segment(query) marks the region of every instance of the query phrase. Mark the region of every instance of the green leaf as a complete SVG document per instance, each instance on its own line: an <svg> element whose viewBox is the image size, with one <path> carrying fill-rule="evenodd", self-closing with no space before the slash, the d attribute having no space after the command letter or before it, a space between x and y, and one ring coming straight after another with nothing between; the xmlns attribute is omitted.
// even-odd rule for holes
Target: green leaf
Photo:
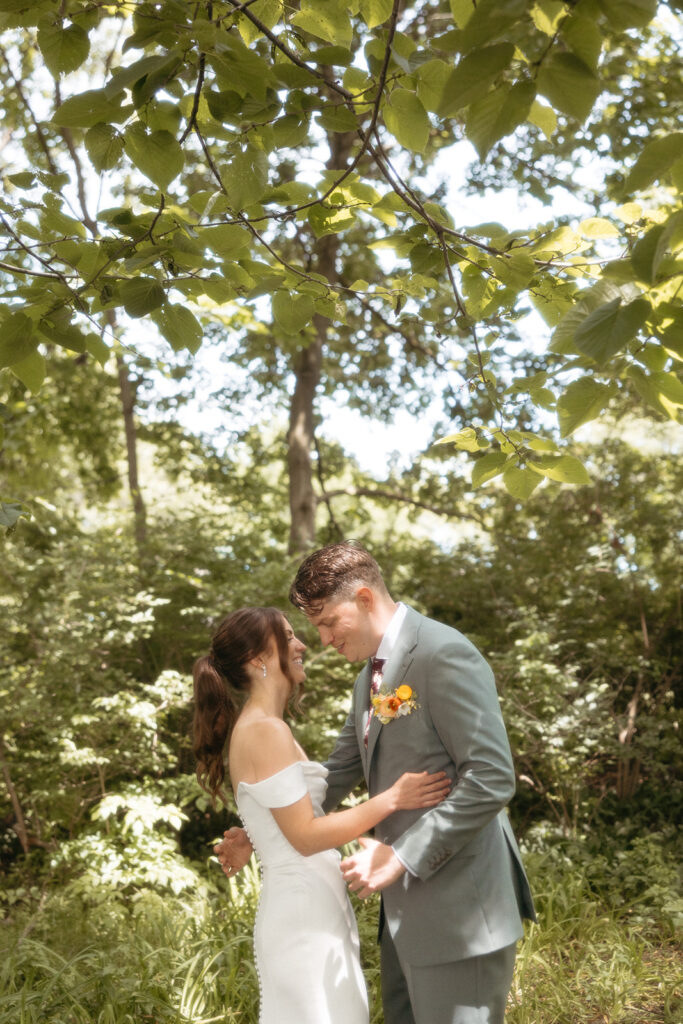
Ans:
<svg viewBox="0 0 683 1024"><path fill-rule="evenodd" d="M532 103L528 119L530 122L540 128L547 140L551 138L557 127L557 116L553 108L540 103L537 99Z"/></svg>
<svg viewBox="0 0 683 1024"><path fill-rule="evenodd" d="M392 91L383 109L384 120L389 130L399 142L403 146L414 152L424 152L428 141L431 129L429 118L422 103L415 93L407 89L397 88Z"/></svg>
<svg viewBox="0 0 683 1024"><path fill-rule="evenodd" d="M560 456L546 456L536 461L530 461L529 466L538 473L558 482L579 485L590 484L590 477L585 467L578 458L568 455Z"/></svg>
<svg viewBox="0 0 683 1024"><path fill-rule="evenodd" d="M110 124L99 123L88 130L85 135L85 145L90 160L94 168L98 173L113 168L118 162L124 150L124 141L121 135Z"/></svg>
<svg viewBox="0 0 683 1024"><path fill-rule="evenodd" d="M501 451L493 451L482 456L476 460L472 469L472 474L471 481L474 488L479 486L499 475L503 472L503 468L508 461L508 455Z"/></svg>
<svg viewBox="0 0 683 1024"><path fill-rule="evenodd" d="M678 244L680 232L683 225L683 211L677 211L663 224L656 225L648 231L646 235L637 242L631 255L631 264L639 280L653 285L656 281L659 268L670 247Z"/></svg>
<svg viewBox="0 0 683 1024"><path fill-rule="evenodd" d="M601 90L602 86L595 74L579 57L567 52L555 53L542 64L537 80L538 91L548 98L555 108L581 122L588 117Z"/></svg>
<svg viewBox="0 0 683 1024"><path fill-rule="evenodd" d="M441 117L450 117L486 93L489 87L504 68L508 66L514 54L514 46L509 43L502 43L472 51L462 59L446 80L443 96L437 111Z"/></svg>
<svg viewBox="0 0 683 1024"><path fill-rule="evenodd" d="M93 333L89 333L86 338L86 349L96 360L103 368L108 361L111 353L109 348L101 337Z"/></svg>
<svg viewBox="0 0 683 1024"><path fill-rule="evenodd" d="M80 67L89 55L90 43L88 33L78 25L72 24L65 28L59 23L41 26L38 31L38 45L46 65L54 77L73 71Z"/></svg>
<svg viewBox="0 0 683 1024"><path fill-rule="evenodd" d="M678 410L681 404L680 394L673 381L677 381L680 388L680 382L674 374L654 373L648 375L639 367L632 365L627 369L627 375L633 382L641 397L648 405L672 420L678 419ZM674 401L669 397L670 393L674 395ZM673 379L663 381L664 377ZM680 400L675 400L678 394Z"/></svg>
<svg viewBox="0 0 683 1024"><path fill-rule="evenodd" d="M81 353L86 351L86 338L76 325L69 323L67 318L54 316L54 322L44 318L39 325L39 329L44 336L54 343L68 350Z"/></svg>
<svg viewBox="0 0 683 1024"><path fill-rule="evenodd" d="M261 200L266 190L268 181L268 162L267 153L255 146L249 146L232 160L224 177L226 187L231 206L236 210L242 210Z"/></svg>
<svg viewBox="0 0 683 1024"><path fill-rule="evenodd" d="M296 334L301 332L312 320L315 310L314 300L312 296L293 294L284 290L279 290L274 293L272 300L272 310L274 319L280 328L287 334Z"/></svg>
<svg viewBox="0 0 683 1024"><path fill-rule="evenodd" d="M616 390L613 386L601 384L590 377L583 377L571 383L557 402L557 410L561 436L565 438L581 425L596 418L605 407Z"/></svg>
<svg viewBox="0 0 683 1024"><path fill-rule="evenodd" d="M91 127L101 122L119 122L124 120L131 108L129 107L122 108L118 102L109 100L104 89L87 91L65 100L52 116L52 124L63 127Z"/></svg>
<svg viewBox="0 0 683 1024"><path fill-rule="evenodd" d="M197 231L197 241L202 246L207 246L220 256L227 258L236 258L237 254L244 252L250 246L251 236L246 229L236 224L211 226Z"/></svg>
<svg viewBox="0 0 683 1024"><path fill-rule="evenodd" d="M36 180L36 175L32 172L27 171L9 175L6 178L16 187L22 189L30 189L34 187Z"/></svg>
<svg viewBox="0 0 683 1024"><path fill-rule="evenodd" d="M599 307L586 318L577 328L574 334L574 339L577 349L600 365L605 365L611 357L626 346L629 341L633 339L645 322L652 311L650 304L645 298L638 298L626 305L622 305L622 298L620 297Z"/></svg>
<svg viewBox="0 0 683 1024"><path fill-rule="evenodd" d="M170 70L173 66L178 64L178 55L164 53L151 56L144 57L130 65L118 68L113 72L112 76L105 86L104 91L108 98L112 98L126 89L130 89L142 79L154 73L167 68Z"/></svg>
<svg viewBox="0 0 683 1024"><path fill-rule="evenodd" d="M161 309L154 312L152 318L165 338L177 353L186 347L194 355L202 345L203 335L201 324L190 310L178 304L164 303Z"/></svg>
<svg viewBox="0 0 683 1024"><path fill-rule="evenodd" d="M417 95L426 110L436 113L442 101L447 81L452 69L442 60L435 59L426 62L418 67L415 72L415 77L417 81Z"/></svg>
<svg viewBox="0 0 683 1024"><path fill-rule="evenodd" d="M163 287L155 278L141 277L125 281L120 286L120 293L125 310L131 317L140 318L160 307L165 301L166 295Z"/></svg>
<svg viewBox="0 0 683 1024"><path fill-rule="evenodd" d="M136 167L164 193L170 184L182 170L184 165L184 155L181 146L171 133L164 130L148 133L142 123L138 121L127 127L124 132L125 148L127 154Z"/></svg>
<svg viewBox="0 0 683 1024"><path fill-rule="evenodd" d="M623 298L622 291L618 286L607 280L602 280L589 289L580 293L572 307L564 314L553 332L549 351L565 355L576 351L574 335L576 330L586 319L588 315L606 302Z"/></svg>
<svg viewBox="0 0 683 1024"><path fill-rule="evenodd" d="M335 234L352 227L356 220L355 212L344 207L331 207L316 205L308 211L308 220L317 238L329 234Z"/></svg>
<svg viewBox="0 0 683 1024"><path fill-rule="evenodd" d="M25 314L21 312L17 312L8 317L0 326L0 368L10 366L26 358L37 348L39 338L35 335L33 321Z"/></svg>
<svg viewBox="0 0 683 1024"><path fill-rule="evenodd" d="M484 448L488 447L488 442L480 439L475 429L468 427L456 433L441 438L435 442L436 445L451 444L455 444L458 449L473 452L477 452Z"/></svg>
<svg viewBox="0 0 683 1024"><path fill-rule="evenodd" d="M2 501L0 504L0 526L6 527L10 529L15 525L19 518L27 514L25 508L21 503L13 502L6 502Z"/></svg>
<svg viewBox="0 0 683 1024"><path fill-rule="evenodd" d="M23 359L12 364L11 371L33 394L37 393L40 389L45 378L46 372L45 358L37 351L34 351Z"/></svg>
<svg viewBox="0 0 683 1024"><path fill-rule="evenodd" d="M533 471L513 464L508 466L503 473L503 482L506 489L515 499L525 502L529 497L533 491L541 482L541 477Z"/></svg>
<svg viewBox="0 0 683 1024"><path fill-rule="evenodd" d="M574 13L562 22L561 34L573 53L583 61L589 67L596 68L603 45L603 36L596 22L589 16L584 16L579 13Z"/></svg>
<svg viewBox="0 0 683 1024"><path fill-rule="evenodd" d="M655 15L657 7L657 0L600 0L600 5L613 26L620 31L633 27L645 27Z"/></svg>
<svg viewBox="0 0 683 1024"><path fill-rule="evenodd" d="M654 139L646 144L628 175L624 185L624 192L629 193L644 189L663 176L679 158L683 157L683 132L677 132L661 138Z"/></svg>
<svg viewBox="0 0 683 1024"><path fill-rule="evenodd" d="M528 253L521 251L512 251L504 257L492 257L491 262L492 268L501 282L519 291L527 286L536 272L536 267L533 257Z"/></svg>
<svg viewBox="0 0 683 1024"><path fill-rule="evenodd" d="M393 7L393 0L360 0L360 13L368 28L371 29L385 22L390 17Z"/></svg>
<svg viewBox="0 0 683 1024"><path fill-rule="evenodd" d="M493 144L513 131L527 119L535 94L535 86L529 81L517 82L511 89L504 87L495 89L469 107L466 124L466 135L474 144L482 161Z"/></svg>
<svg viewBox="0 0 683 1024"><path fill-rule="evenodd" d="M326 0L303 0L300 10L290 19L293 24L315 36L333 44L350 47L353 39L353 30L352 25L344 5Z"/></svg>
<svg viewBox="0 0 683 1024"><path fill-rule="evenodd" d="M608 237L619 237L620 232L613 223L605 218L593 217L582 221L579 225L578 230L583 237L592 239L596 239Z"/></svg>

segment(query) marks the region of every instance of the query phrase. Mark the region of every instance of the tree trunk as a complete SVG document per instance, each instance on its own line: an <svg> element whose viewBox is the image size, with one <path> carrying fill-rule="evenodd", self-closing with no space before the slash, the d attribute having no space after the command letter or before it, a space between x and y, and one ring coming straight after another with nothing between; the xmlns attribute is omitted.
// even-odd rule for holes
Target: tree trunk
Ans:
<svg viewBox="0 0 683 1024"><path fill-rule="evenodd" d="M134 414L135 402L135 393L129 377L127 367L121 355L118 352L116 358L126 444L129 489L133 506L134 522L134 530L139 566L143 563L146 539L146 508L142 495L139 481L137 451L137 431Z"/></svg>
<svg viewBox="0 0 683 1024"><path fill-rule="evenodd" d="M290 407L288 438L288 457L290 521L289 552L293 554L305 553L315 546L316 531L315 518L318 499L313 486L313 453L315 434L315 401L330 320L316 313L314 319L315 339L309 346L298 353L294 361L295 388ZM333 285L338 279L336 260L339 244L337 235L327 235L318 240L314 249L310 270L324 276ZM355 133L329 133L328 142L330 155L326 164L328 169L342 170L347 166L351 150L356 138Z"/></svg>
<svg viewBox="0 0 683 1024"><path fill-rule="evenodd" d="M9 767L6 762L4 746L0 740L0 762L2 766L2 773L15 816L15 824L14 829L19 839L24 854L28 854L30 849L29 839L24 816L19 798L11 778Z"/></svg>

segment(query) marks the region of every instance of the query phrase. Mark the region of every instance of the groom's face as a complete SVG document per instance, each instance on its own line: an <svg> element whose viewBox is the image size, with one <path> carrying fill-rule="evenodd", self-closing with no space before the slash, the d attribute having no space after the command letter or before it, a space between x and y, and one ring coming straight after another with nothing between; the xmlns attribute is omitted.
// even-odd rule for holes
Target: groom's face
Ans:
<svg viewBox="0 0 683 1024"><path fill-rule="evenodd" d="M365 660L376 653L381 637L376 635L370 610L362 588L353 599L329 599L318 614L308 616L309 620L318 630L323 646L332 646L350 662Z"/></svg>

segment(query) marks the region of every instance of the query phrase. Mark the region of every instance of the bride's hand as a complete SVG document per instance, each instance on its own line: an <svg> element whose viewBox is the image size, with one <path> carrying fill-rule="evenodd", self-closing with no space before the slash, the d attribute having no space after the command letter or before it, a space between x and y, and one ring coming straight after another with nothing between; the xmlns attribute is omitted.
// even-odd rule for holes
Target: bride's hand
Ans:
<svg viewBox="0 0 683 1024"><path fill-rule="evenodd" d="M448 794L451 788L451 781L443 770L432 774L425 771L418 773L404 773L391 788L396 802L396 809L413 809L434 806L440 803Z"/></svg>
<svg viewBox="0 0 683 1024"><path fill-rule="evenodd" d="M253 852L252 846L244 829L235 826L224 832L224 837L221 842L214 847L214 852L217 856L223 870L229 878L241 870L248 862Z"/></svg>

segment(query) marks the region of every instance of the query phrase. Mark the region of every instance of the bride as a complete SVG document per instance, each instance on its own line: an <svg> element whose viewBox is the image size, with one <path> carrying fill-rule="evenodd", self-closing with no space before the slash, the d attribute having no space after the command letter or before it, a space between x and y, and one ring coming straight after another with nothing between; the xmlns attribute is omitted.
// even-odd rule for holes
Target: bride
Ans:
<svg viewBox="0 0 683 1024"><path fill-rule="evenodd" d="M405 773L390 789L350 809L323 815L327 771L321 763L309 761L282 717L290 700L296 708L304 678L303 655L305 648L282 613L275 608L245 608L228 615L217 628L209 654L198 659L194 667L194 745L199 783L213 796L226 801L224 747L229 742L229 776L240 816L261 864L262 888L254 931L254 946L260 986L260 1024L368 1024L368 999L360 965L357 927L340 872L338 846L348 843L398 809L434 806L447 794L450 784L443 774Z"/></svg>

